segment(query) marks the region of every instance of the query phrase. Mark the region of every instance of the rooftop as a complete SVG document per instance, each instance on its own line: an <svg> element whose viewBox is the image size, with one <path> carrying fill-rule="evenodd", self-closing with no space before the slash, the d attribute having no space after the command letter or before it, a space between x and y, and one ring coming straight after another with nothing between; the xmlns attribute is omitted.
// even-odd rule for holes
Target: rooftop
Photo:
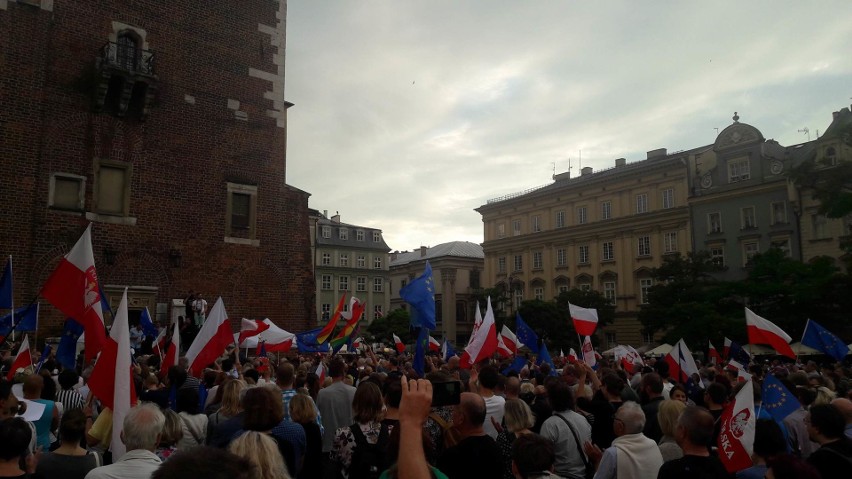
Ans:
<svg viewBox="0 0 852 479"><path fill-rule="evenodd" d="M391 267L404 265L419 260L429 260L444 257L458 257L467 258L484 259L484 253L481 245L475 243L463 241L455 241L437 245L433 247L421 247L421 249L409 252L401 252L393 254L390 263Z"/></svg>

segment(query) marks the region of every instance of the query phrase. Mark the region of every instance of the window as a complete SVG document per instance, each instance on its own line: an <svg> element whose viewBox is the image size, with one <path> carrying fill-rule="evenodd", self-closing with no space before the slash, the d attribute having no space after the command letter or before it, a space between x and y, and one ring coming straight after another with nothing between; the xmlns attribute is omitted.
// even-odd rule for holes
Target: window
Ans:
<svg viewBox="0 0 852 479"><path fill-rule="evenodd" d="M374 319L377 319L383 317L383 314L382 305L375 305L374 308Z"/></svg>
<svg viewBox="0 0 852 479"><path fill-rule="evenodd" d="M227 185L226 224L226 236L228 237L254 241L256 237L257 186L228 183ZM129 184L125 193L129 194ZM129 197L127 203L129 207Z"/></svg>
<svg viewBox="0 0 852 479"><path fill-rule="evenodd" d="M751 229L756 228L756 224L755 213L754 207L745 207L741 209L741 225L742 229Z"/></svg>
<svg viewBox="0 0 852 479"><path fill-rule="evenodd" d="M497 237L500 238L504 238L506 234L505 231L505 223L501 223L497 225Z"/></svg>
<svg viewBox="0 0 852 479"><path fill-rule="evenodd" d="M372 234L372 238L373 242L381 242L381 232L377 231L374 231Z"/></svg>
<svg viewBox="0 0 852 479"><path fill-rule="evenodd" d="M540 301L544 300L544 288L542 287L535 287L533 290L533 295L535 300L539 300Z"/></svg>
<svg viewBox="0 0 852 479"><path fill-rule="evenodd" d="M331 227L329 226L322 226L321 231L322 238L326 238L327 239L331 238Z"/></svg>
<svg viewBox="0 0 852 479"><path fill-rule="evenodd" d="M556 228L561 228L565 226L565 211L563 210L561 211L557 211L556 214L555 222Z"/></svg>
<svg viewBox="0 0 852 479"><path fill-rule="evenodd" d="M649 304L649 290L653 284L653 280L649 278L643 278L639 280L640 292L640 300L641 304Z"/></svg>
<svg viewBox="0 0 852 479"><path fill-rule="evenodd" d="M568 285L566 284L562 284L557 287L558 294L559 293L567 292L569 289Z"/></svg>
<svg viewBox="0 0 852 479"><path fill-rule="evenodd" d="M540 232L541 230L541 225L540 216L537 215L532 217L532 231L535 232Z"/></svg>
<svg viewBox="0 0 852 479"><path fill-rule="evenodd" d="M811 218L813 233L813 239L823 239L830 238L828 231L828 222L826 216L819 214L812 214Z"/></svg>
<svg viewBox="0 0 852 479"><path fill-rule="evenodd" d="M724 248L721 246L716 246L710 248L711 261L715 264L721 267L725 267L724 252Z"/></svg>
<svg viewBox="0 0 852 479"><path fill-rule="evenodd" d="M592 287L591 288L591 283L587 282L582 282L578 284L580 290L585 291L591 291Z"/></svg>
<svg viewBox="0 0 852 479"><path fill-rule="evenodd" d="M131 164L105 160L98 160L95 174L94 207L96 213L111 215L127 216L129 212ZM231 195L229 193L229 204Z"/></svg>
<svg viewBox="0 0 852 479"><path fill-rule="evenodd" d="M677 238L677 232L669 232L664 234L664 253L672 253L678 251Z"/></svg>
<svg viewBox="0 0 852 479"><path fill-rule="evenodd" d="M662 191L662 204L664 209L666 209L674 207L674 198L673 189L669 188Z"/></svg>
<svg viewBox="0 0 852 479"><path fill-rule="evenodd" d="M363 255L358 255L356 259L357 267L360 268L365 268L366 266L366 257Z"/></svg>
<svg viewBox="0 0 852 479"><path fill-rule="evenodd" d="M607 345L608 348L613 348L617 346L616 333L606 333L606 337Z"/></svg>
<svg viewBox="0 0 852 479"><path fill-rule="evenodd" d="M650 241L650 236L646 235L638 237L638 247L637 256L651 256Z"/></svg>
<svg viewBox="0 0 852 479"><path fill-rule="evenodd" d="M577 223L579 224L583 224L587 223L587 210L585 206L581 207L577 207Z"/></svg>
<svg viewBox="0 0 852 479"><path fill-rule="evenodd" d="M636 213L639 214L648 212L648 199L647 194L640 194L636 196Z"/></svg>
<svg viewBox="0 0 852 479"><path fill-rule="evenodd" d="M348 229L344 228L339 228L338 232L338 236L340 240L348 240Z"/></svg>
<svg viewBox="0 0 852 479"><path fill-rule="evenodd" d="M349 277L344 275L342 275L338 277L338 290L341 291L348 291L349 289Z"/></svg>
<svg viewBox="0 0 852 479"><path fill-rule="evenodd" d="M85 184L86 178L82 176L60 173L53 173L50 178L48 206L56 209L80 211L84 210L85 190Z"/></svg>
<svg viewBox="0 0 852 479"><path fill-rule="evenodd" d="M480 276L480 271L475 269L474 269L469 272L469 287L472 289L478 289L481 287Z"/></svg>
<svg viewBox="0 0 852 479"><path fill-rule="evenodd" d="M614 260L614 245L612 241L602 242L602 260L605 261Z"/></svg>
<svg viewBox="0 0 852 479"><path fill-rule="evenodd" d="M356 233L356 241L362 242L365 241L365 232L361 230L357 230Z"/></svg>
<svg viewBox="0 0 852 479"><path fill-rule="evenodd" d="M772 224L787 224L786 206L786 202L772 202L770 208L771 206L771 212Z"/></svg>
<svg viewBox="0 0 852 479"><path fill-rule="evenodd" d="M578 247L578 264L588 264L590 260L589 257L589 245L583 245Z"/></svg>
<svg viewBox="0 0 852 479"><path fill-rule="evenodd" d="M330 275L322 275L321 278L321 289L326 290L331 290L332 288L332 276Z"/></svg>
<svg viewBox="0 0 852 479"><path fill-rule="evenodd" d="M518 272L518 271L522 271L523 267L523 256L521 255L515 255L514 258L514 267L513 271Z"/></svg>
<svg viewBox="0 0 852 479"><path fill-rule="evenodd" d="M383 292L383 287L384 285L383 278L379 277L374 278L373 292L377 292L378 293Z"/></svg>
<svg viewBox="0 0 852 479"><path fill-rule="evenodd" d="M774 240L770 243L772 248L776 248L784 252L785 256L790 257L791 255L790 238L783 238L781 239Z"/></svg>
<svg viewBox="0 0 852 479"><path fill-rule="evenodd" d="M721 213L717 212L708 213L708 233L718 233L722 232Z"/></svg>
<svg viewBox="0 0 852 479"><path fill-rule="evenodd" d="M348 254L340 254L339 259L339 266L342 267L348 267L349 265L348 258Z"/></svg>
<svg viewBox="0 0 852 479"><path fill-rule="evenodd" d="M327 321L330 319L331 309L331 304L329 303L323 303L321 306L321 317L323 321Z"/></svg>
<svg viewBox="0 0 852 479"><path fill-rule="evenodd" d="M745 266L755 255L759 253L759 243L756 241L749 241L743 243L743 259L744 257L743 265Z"/></svg>
<svg viewBox="0 0 852 479"><path fill-rule="evenodd" d="M750 166L748 158L745 159L735 160L728 163L729 183L733 183L750 179Z"/></svg>
<svg viewBox="0 0 852 479"><path fill-rule="evenodd" d="M538 270L542 269L543 265L542 256L542 252L538 251L540 252L533 252L533 268L534 270Z"/></svg>
<svg viewBox="0 0 852 479"><path fill-rule="evenodd" d="M612 205L610 201L606 201L601 204L601 219L604 220L610 219L612 215L611 216L612 210Z"/></svg>
<svg viewBox="0 0 852 479"><path fill-rule="evenodd" d="M116 62L120 68L130 71L137 71L138 52L138 45L136 40L130 32L125 31L118 35L116 47Z"/></svg>
<svg viewBox="0 0 852 479"><path fill-rule="evenodd" d="M382 269L382 258L379 256L378 256L374 258L374 269Z"/></svg>
<svg viewBox="0 0 852 479"><path fill-rule="evenodd" d="M557 249L556 254L557 266L566 266L567 264L567 253L566 249L560 248L561 249Z"/></svg>
<svg viewBox="0 0 852 479"><path fill-rule="evenodd" d="M506 257L499 257L498 260L498 273L506 273Z"/></svg>
<svg viewBox="0 0 852 479"><path fill-rule="evenodd" d="M321 265L325 266L329 266L333 263L331 261L331 257L330 253L322 253L321 260Z"/></svg>
<svg viewBox="0 0 852 479"><path fill-rule="evenodd" d="M611 305L614 305L616 301L616 283L613 281L605 281L603 284L604 296Z"/></svg>
<svg viewBox="0 0 852 479"><path fill-rule="evenodd" d="M366 286L367 282L367 278L363 276L360 276L356 278L356 291L360 292L364 292L368 290Z"/></svg>
<svg viewBox="0 0 852 479"><path fill-rule="evenodd" d="M514 307L517 311L519 309L524 299L523 290L519 288L515 290L515 303Z"/></svg>
<svg viewBox="0 0 852 479"><path fill-rule="evenodd" d="M521 233L521 220L517 219L519 220L513 220L512 223L513 232L513 236L519 236Z"/></svg>

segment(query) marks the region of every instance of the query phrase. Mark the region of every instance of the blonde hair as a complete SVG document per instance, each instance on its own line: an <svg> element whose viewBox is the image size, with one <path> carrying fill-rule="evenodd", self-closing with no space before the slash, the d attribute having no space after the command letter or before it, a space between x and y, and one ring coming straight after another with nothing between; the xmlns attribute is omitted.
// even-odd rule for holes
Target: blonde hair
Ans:
<svg viewBox="0 0 852 479"><path fill-rule="evenodd" d="M235 416L242 410L241 405L241 400L242 392L247 386L245 382L237 379L230 379L220 386L223 391L220 409L219 411L226 416Z"/></svg>
<svg viewBox="0 0 852 479"><path fill-rule="evenodd" d="M522 382L520 386L520 390L521 394L534 393L535 387L532 383L528 382Z"/></svg>
<svg viewBox="0 0 852 479"><path fill-rule="evenodd" d="M228 447L228 451L246 459L254 466L259 474L253 477L257 479L291 479L275 440L267 434L255 431L247 431L232 441Z"/></svg>
<svg viewBox="0 0 852 479"><path fill-rule="evenodd" d="M663 400L659 406L657 416L660 427L664 436L675 437L675 432L680 414L685 410L687 406L684 402L677 400Z"/></svg>
<svg viewBox="0 0 852 479"><path fill-rule="evenodd" d="M171 446L176 444L183 436L182 421L179 415L170 409L165 409L163 413L165 417L165 422L160 437L160 446Z"/></svg>
<svg viewBox="0 0 852 479"><path fill-rule="evenodd" d="M298 423L309 423L315 421L317 417L317 414L314 408L313 402L309 395L298 393L292 397L289 402L290 414L292 421Z"/></svg>
<svg viewBox="0 0 852 479"><path fill-rule="evenodd" d="M530 428L535 424L535 420L530 408L525 402L519 399L506 399L504 407L504 417L507 429L511 432L516 432Z"/></svg>

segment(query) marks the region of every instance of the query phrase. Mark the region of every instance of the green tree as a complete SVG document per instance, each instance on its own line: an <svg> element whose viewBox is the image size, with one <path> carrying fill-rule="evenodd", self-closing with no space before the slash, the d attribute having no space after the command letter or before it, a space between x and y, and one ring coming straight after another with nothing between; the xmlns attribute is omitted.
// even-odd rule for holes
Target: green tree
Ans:
<svg viewBox="0 0 852 479"><path fill-rule="evenodd" d="M391 311L382 317L374 319L367 329L367 339L373 342L383 342L387 344L391 344L393 340L392 334L396 334L406 344L413 341L414 339L410 331L410 313L405 309L400 308Z"/></svg>

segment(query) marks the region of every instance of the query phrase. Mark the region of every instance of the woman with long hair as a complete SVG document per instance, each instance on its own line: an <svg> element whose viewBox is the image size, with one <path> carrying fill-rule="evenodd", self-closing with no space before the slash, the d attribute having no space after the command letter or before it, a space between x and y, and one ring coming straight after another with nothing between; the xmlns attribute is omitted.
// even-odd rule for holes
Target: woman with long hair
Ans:
<svg viewBox="0 0 852 479"><path fill-rule="evenodd" d="M205 444L208 418L199 412L199 397L197 389L179 389L177 393L177 412L180 417L183 433L182 437L177 444L177 448L181 450Z"/></svg>
<svg viewBox="0 0 852 479"><path fill-rule="evenodd" d="M177 449L177 444L183 437L183 426L181 417L176 413L169 409L163 410L165 421L160 437L160 441L156 450L155 454L163 461L169 458Z"/></svg>
<svg viewBox="0 0 852 479"><path fill-rule="evenodd" d="M511 463L512 445L519 436L532 433L530 429L535 423L535 419L529 406L522 399L509 399L505 401L504 410L504 416L505 428L498 428L499 433L496 440L497 444L501 451L504 465L504 470L503 475L504 479L513 479L514 475L511 468ZM495 427L500 426L497 423Z"/></svg>
<svg viewBox="0 0 852 479"><path fill-rule="evenodd" d="M267 434L256 431L246 431L230 443L228 451L250 461L260 473L255 479L291 479L278 448L275 440Z"/></svg>
<svg viewBox="0 0 852 479"><path fill-rule="evenodd" d="M306 448L302 467L297 476L300 479L309 479L321 476L322 467L322 434L316 421L317 415L313 402L308 394L298 393L291 398L289 403L291 420L295 423L299 424L304 428L306 436Z"/></svg>
<svg viewBox="0 0 852 479"><path fill-rule="evenodd" d="M246 384L243 380L229 379L218 387L217 395L221 395L220 402L220 407L213 413L208 415L207 436L208 442L215 434L216 429L218 425L234 417L242 411L241 402L242 393L246 388Z"/></svg>
<svg viewBox="0 0 852 479"><path fill-rule="evenodd" d="M363 382L356 390L352 404L354 424L340 428L336 431L330 456L331 460L335 463L343 478L347 479L351 476L360 477L367 475L368 471L355 470L363 465L353 464L352 460L359 443L378 444L386 449L393 426L381 423L384 405L381 391L377 385L371 382ZM380 472L385 470L394 462L395 458L389 458L386 453L384 464L372 464L368 466Z"/></svg>

